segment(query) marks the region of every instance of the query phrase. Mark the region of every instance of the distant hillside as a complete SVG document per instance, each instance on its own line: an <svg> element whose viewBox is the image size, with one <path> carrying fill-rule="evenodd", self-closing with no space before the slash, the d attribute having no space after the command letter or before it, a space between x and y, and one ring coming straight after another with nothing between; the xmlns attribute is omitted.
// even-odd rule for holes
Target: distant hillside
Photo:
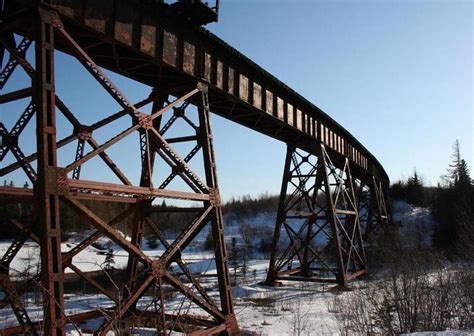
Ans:
<svg viewBox="0 0 474 336"><path fill-rule="evenodd" d="M223 204L222 208L223 212L227 219L232 220L246 219L252 217L254 217L262 213L272 213L277 211L278 205L279 197L280 196L276 195L263 194L259 196L254 198L248 195L243 196L239 198L233 198L227 202Z"/></svg>

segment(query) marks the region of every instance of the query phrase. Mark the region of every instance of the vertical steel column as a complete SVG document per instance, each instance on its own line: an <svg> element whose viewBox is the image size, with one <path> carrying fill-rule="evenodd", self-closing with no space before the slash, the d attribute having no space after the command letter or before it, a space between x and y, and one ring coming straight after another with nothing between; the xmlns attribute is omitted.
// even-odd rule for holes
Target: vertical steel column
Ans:
<svg viewBox="0 0 474 336"><path fill-rule="evenodd" d="M343 286L347 286L347 276L343 259L341 248L341 243L339 237L339 229L337 223L338 219L337 218L336 208L333 200L329 178L327 171L326 151L324 146L325 145L321 144L321 155L318 161L318 175L321 174L321 178L323 182L326 199L326 212L327 219L330 224L332 228L332 233L333 245L335 249L338 272L336 276L337 281L339 285Z"/></svg>
<svg viewBox="0 0 474 336"><path fill-rule="evenodd" d="M365 235L366 239L369 238L373 231L374 227L374 208L376 199L375 198L375 192L373 186L371 189L369 186L369 191L368 200L366 200L367 213L366 218L366 223L364 235ZM361 185L361 190L363 186L364 185Z"/></svg>
<svg viewBox="0 0 474 336"><path fill-rule="evenodd" d="M303 255L303 259L302 270L303 276L310 277L313 275L311 269L311 264L312 260L309 259L309 255L311 247L311 243L313 236L313 227L317 219L317 214L316 216L317 211L316 206L317 208L317 202L318 192L320 189L322 184L322 180L320 174L316 174L315 184L314 185L313 194L311 200L311 209L309 209L312 214L308 219L308 223L307 234L305 240L306 247L305 247Z"/></svg>
<svg viewBox="0 0 474 336"><path fill-rule="evenodd" d="M347 182L349 186L350 194L351 200L352 198L355 215L351 216L353 220L353 229L358 231L357 237L352 236L353 240L355 237L359 242L360 246L360 250L365 268L367 270L367 259L363 245L363 239L361 226L360 219L360 215L358 205L358 199L356 198L356 194L354 186L355 185L355 181L352 176L349 160L346 157L346 163L347 171L346 169L347 178ZM351 243L354 244L354 242Z"/></svg>
<svg viewBox="0 0 474 336"><path fill-rule="evenodd" d="M39 15L36 25L36 69L34 83L34 97L37 109L37 130L38 178L35 188L35 195L37 199L37 207L41 229L41 265L43 277L44 335L56 336L65 334L65 327L63 289L63 273L61 257L61 240L59 206L59 191L57 180L56 135L54 66L54 24L58 24L47 11L39 8Z"/></svg>
<svg viewBox="0 0 474 336"><path fill-rule="evenodd" d="M387 185L385 185L381 188L383 188L384 200L386 214L387 218L386 225L388 226L392 224L393 224L393 216L391 202L390 203L389 186Z"/></svg>
<svg viewBox="0 0 474 336"><path fill-rule="evenodd" d="M295 147L291 145L287 145L287 150L281 187L279 203L278 207L275 227L271 249L271 253L268 273L266 278L265 283L272 286L275 282L277 274L276 265L276 261L278 256L280 236L282 224L286 217L286 203L288 183L290 182L291 176L291 163L292 157Z"/></svg>
<svg viewBox="0 0 474 336"><path fill-rule="evenodd" d="M212 140L212 134L209 116L208 87L204 83L199 83L198 88L201 90L200 101L198 105L199 123L199 140L202 145L203 158L206 178L206 183L208 187L211 198L209 202L205 201L205 207L211 205L213 208L210 216L212 229L215 258L221 304L221 308L226 320L226 330L228 334L238 333L238 327L234 312L232 297L232 290L230 276L227 263L227 253L225 243L224 229L220 197L219 192L215 158Z"/></svg>
<svg viewBox="0 0 474 336"><path fill-rule="evenodd" d="M386 229L392 221L391 212L389 216L388 209L386 202L385 192L381 182L377 181L373 176L373 186L375 197L377 209L377 220L378 226L382 228L382 229Z"/></svg>
<svg viewBox="0 0 474 336"><path fill-rule="evenodd" d="M159 131L161 116L151 122L143 128L139 130L141 158L141 171L140 186L151 188L153 187L152 180L155 157L155 151L152 149L156 146L150 142L154 141L148 137L148 127L153 127ZM142 244L148 210L151 208L151 200L140 200L137 204L135 212L134 223L132 230L131 243L138 247ZM134 291L136 279L138 274L138 270L139 260L132 254L130 254L127 266L126 280L127 285L124 289L124 298L128 297L130 293ZM168 95L159 94L155 96L152 109L152 115L162 108ZM132 306L136 307L136 301Z"/></svg>
<svg viewBox="0 0 474 336"><path fill-rule="evenodd" d="M272 285L278 280L321 282L328 282L337 283L343 286L347 286L348 282L367 272L365 255L360 227L360 221L357 200L348 159L344 163L343 168L339 169L332 163L331 159L323 144L316 164L311 163L310 156L300 155L295 148L288 148L280 202L272 247L272 253L266 283ZM280 235L284 228L290 242L280 254ZM297 256L299 265L295 267L291 266L292 261ZM295 189L291 195L286 196L291 184ZM321 238L328 239L326 246L321 246L322 242ZM325 256L325 251L329 247L332 256ZM324 201L318 198L318 194L324 195ZM334 275L329 277L325 275L324 271ZM294 178L298 178L297 182L293 181ZM287 265L287 270L282 269Z"/></svg>

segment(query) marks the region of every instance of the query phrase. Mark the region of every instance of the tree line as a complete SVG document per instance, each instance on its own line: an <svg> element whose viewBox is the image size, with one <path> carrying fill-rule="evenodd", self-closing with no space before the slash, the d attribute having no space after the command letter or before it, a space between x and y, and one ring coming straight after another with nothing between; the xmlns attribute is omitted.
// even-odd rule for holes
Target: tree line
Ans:
<svg viewBox="0 0 474 336"><path fill-rule="evenodd" d="M227 202L222 205L222 211L227 220L241 220L250 218L262 212L276 212L278 203L278 196L273 196L266 193L256 197L246 195L239 198L232 198ZM186 226L196 217L197 213L189 212L182 212L174 211L175 206L169 205L163 200L161 204L154 204L149 215L152 221L156 223L161 230L171 234L179 232ZM18 233L16 229L8 224L8 219L12 218L20 221L28 225L34 223L32 203L8 203L4 204L0 204L0 238L7 239L15 238ZM65 204L61 202L60 207L60 218L62 234L62 238L65 239L73 232L82 232L92 228L86 217L78 213ZM107 222L113 219L113 217L128 209L131 205L126 203L98 201L92 200L85 200L81 202L98 216ZM134 221L134 215L130 214L125 220L115 226L126 235L131 233ZM13 182L4 181L4 186L15 187ZM151 235L152 231L148 228L144 235ZM29 188L28 184L24 184L24 188ZM34 225L34 229L38 229L38 225Z"/></svg>
<svg viewBox="0 0 474 336"><path fill-rule="evenodd" d="M433 236L434 247L442 251L450 258L474 259L474 183L471 177L467 163L461 156L459 140L456 140L453 146L453 152L446 173L441 176L441 180L436 187L427 187L417 171L407 179L395 182L391 187L391 193L392 199L402 199L415 206L430 207L434 218L437 224Z"/></svg>

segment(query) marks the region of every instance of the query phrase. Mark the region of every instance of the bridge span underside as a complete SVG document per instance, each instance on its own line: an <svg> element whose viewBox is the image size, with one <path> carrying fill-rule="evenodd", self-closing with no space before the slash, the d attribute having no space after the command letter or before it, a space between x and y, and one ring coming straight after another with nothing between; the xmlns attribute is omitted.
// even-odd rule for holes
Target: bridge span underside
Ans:
<svg viewBox="0 0 474 336"><path fill-rule="evenodd" d="M80 325L93 320L86 327L97 335L106 335L108 331L147 326L163 333L171 330L198 335L223 333L234 334L239 330L234 312L209 114L213 113L286 143L287 150L267 283L283 280L334 282L343 285L367 272L366 239L392 222L387 193L389 180L380 163L349 133L326 114L221 40L203 29L191 27L168 16L159 2L131 0L86 1L68 0L33 1L13 0L6 1L0 31L3 65L0 75L0 104L26 105L10 128L1 121L0 176L6 177L21 170L34 188L0 187L1 203L24 204L32 212L18 216L1 213L2 221L15 228L19 234L0 261L0 285L4 294L0 301L0 309L12 309L18 324L0 328L0 335L31 334L63 335L67 324ZM55 53L59 50L78 60L84 68L123 109L91 124L81 123L81 111L71 111L59 95L55 80ZM102 236L106 236L126 253L128 261L122 287L118 291L106 287L76 262L77 256ZM212 283L190 270L181 256L206 227L212 232L212 254L217 270ZM77 313L65 304L65 275L73 271L104 297L104 304ZM156 210L187 213L189 222L174 240L165 239L159 224L151 219L153 201L168 199L188 202L187 206ZM140 179L135 184L106 152L131 134L138 135ZM11 276L11 262L29 238L41 247L41 271L30 278L19 281ZM61 209L68 207L88 222L91 229L80 243L67 250L61 244ZM131 103L102 70L112 71L149 86L151 93L138 103ZM81 168L92 160L101 161L118 182L81 180ZM33 318L23 304L22 296L35 290L40 292L44 312ZM160 255L149 256L141 247L146 232L155 235L164 249ZM30 86L4 92L14 70L23 72L32 79ZM36 121L35 150L27 155L22 147L27 126L34 116ZM107 218L89 205L93 202L126 204L121 212ZM130 122L102 143L95 140L95 134L127 117ZM57 136L59 116L68 123L71 131L64 139ZM125 239L117 228L125 221L133 222L131 240ZM192 134L170 135L173 125L182 122ZM76 155L63 165L62 149L74 145ZM186 186L187 191L172 189L176 179ZM176 148L182 143L192 144L186 154ZM166 174L156 168L157 161L169 168ZM27 59L27 50L34 51L34 63ZM76 82L76 90L88 90ZM4 164L8 153L14 160ZM193 308L183 309L185 301Z"/></svg>

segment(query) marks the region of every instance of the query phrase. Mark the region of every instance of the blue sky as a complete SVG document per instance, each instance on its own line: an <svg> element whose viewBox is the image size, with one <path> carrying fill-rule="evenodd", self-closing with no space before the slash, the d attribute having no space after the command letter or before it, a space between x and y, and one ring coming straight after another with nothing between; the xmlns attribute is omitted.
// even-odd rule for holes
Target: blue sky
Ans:
<svg viewBox="0 0 474 336"><path fill-rule="evenodd" d="M436 184L448 166L453 142L459 138L462 155L473 170L473 105L472 101L473 57L473 8L472 1L252 1L222 0L219 22L207 26L210 30L321 108L357 137L380 161L393 181L410 175L415 167L428 184ZM279 193L285 150L284 144L229 122L214 115L212 119L220 187L224 199L245 194L257 195L264 192ZM74 60L57 53L57 92L73 111L80 111L81 121L87 123L104 117L119 108ZM135 179L139 176L137 139L128 139L121 149L111 149L108 153ZM133 102L142 99L150 93L148 88L111 74L112 78ZM26 102L5 106L0 106L0 119L11 127L16 109ZM108 171L101 169L100 163L93 162L84 178L108 180ZM26 86L27 78L22 74L16 74L5 90ZM24 147L30 150L34 132L34 121L22 141ZM95 135L100 143L119 130L111 128ZM11 175L16 184L22 184L25 176ZM59 137L68 133L69 129L61 127ZM70 162L73 144L65 154ZM125 127L129 124L124 120L116 125ZM88 90L76 90L78 83Z"/></svg>
<svg viewBox="0 0 474 336"><path fill-rule="evenodd" d="M392 181L409 176L415 167L429 184L436 184L447 167L452 145L456 138L460 140L462 153L472 171L473 155L473 16L472 1L248 1L221 1L220 23L208 26L211 30L321 108L357 137L384 165ZM280 146L270 146L268 152L279 158Z"/></svg>

